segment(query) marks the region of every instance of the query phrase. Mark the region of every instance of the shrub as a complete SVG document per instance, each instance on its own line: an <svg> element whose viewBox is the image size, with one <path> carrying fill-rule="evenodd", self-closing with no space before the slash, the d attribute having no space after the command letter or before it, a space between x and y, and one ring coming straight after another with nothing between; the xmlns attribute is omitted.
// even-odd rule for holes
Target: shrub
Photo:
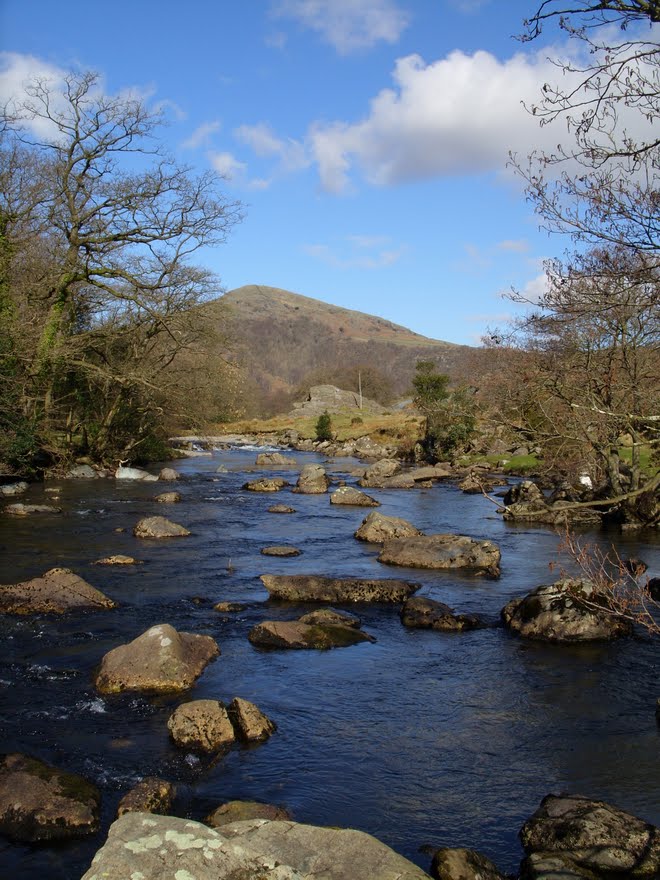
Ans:
<svg viewBox="0 0 660 880"><path fill-rule="evenodd" d="M332 430L332 421L330 415L327 410L320 415L315 425L316 437L317 441L328 441L333 439Z"/></svg>

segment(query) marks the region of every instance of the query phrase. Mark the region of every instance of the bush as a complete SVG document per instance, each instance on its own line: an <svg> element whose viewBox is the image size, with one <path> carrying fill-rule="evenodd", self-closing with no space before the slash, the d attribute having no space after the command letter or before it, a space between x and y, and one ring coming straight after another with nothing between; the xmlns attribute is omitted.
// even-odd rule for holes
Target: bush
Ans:
<svg viewBox="0 0 660 880"><path fill-rule="evenodd" d="M316 439L319 441L329 441L333 439L332 430L332 423L330 415L327 410L322 414L320 415L315 427L316 435Z"/></svg>

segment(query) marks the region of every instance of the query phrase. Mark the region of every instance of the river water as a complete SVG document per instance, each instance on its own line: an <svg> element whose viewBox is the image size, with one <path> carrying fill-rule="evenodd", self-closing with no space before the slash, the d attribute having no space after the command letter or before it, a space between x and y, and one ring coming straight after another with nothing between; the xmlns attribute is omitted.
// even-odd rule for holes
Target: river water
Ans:
<svg viewBox="0 0 660 880"><path fill-rule="evenodd" d="M404 517L428 533L451 531L496 541L503 551L500 580L386 567L377 562L377 548L351 537L368 510L330 505L328 496L249 493L240 486L254 475L255 450L224 450L176 463L184 478L177 486L105 480L47 483L61 491L62 516L0 517L0 583L23 581L55 566L67 566L120 603L119 609L99 613L0 619L0 751L22 751L93 780L102 790L102 830L97 836L54 846L24 846L0 838L0 875L22 880L74 880L82 875L105 837L121 796L144 775L160 775L177 783L176 814L200 819L228 799L253 799L287 806L297 821L366 830L428 870L430 859L420 847L445 845L477 847L505 870L516 871L522 853L516 833L546 793L566 791L604 799L660 825L660 732L653 713L658 695L658 643L642 637L597 646L571 647L527 643L497 627L455 635L403 628L396 609L384 606L353 607L377 642L329 651L262 651L251 647L246 634L257 621L297 617L310 607L269 602L259 574L293 573L414 579L422 584L421 594L497 621L501 607L511 598L554 579L547 566L556 557L559 536L550 528L506 525L486 498L463 494L451 483L416 490L368 490L382 502L381 513ZM222 651L187 696L153 699L137 695L100 698L91 684L93 671L107 651L159 623L215 637ZM279 725L277 733L265 744L234 749L214 765L173 747L165 723L176 705L188 699L213 698L228 702L236 695L254 702ZM193 531L191 537L158 542L135 539L131 531L140 516L165 514ZM642 557L653 575L660 574L659 538L614 535L620 554ZM260 555L262 546L291 543L303 551L298 558L280 559ZM144 560L141 566L93 566L93 560L119 552ZM175 487L184 495L181 505L158 505L154 494ZM332 476L355 482L346 472L356 461L334 460L325 465ZM220 599L249 603L241 613L222 615L212 609ZM291 516L266 512L277 501L297 509ZM35 486L22 501L43 502L49 495ZM295 453L298 464L323 460L312 454ZM297 473L275 472L295 482Z"/></svg>

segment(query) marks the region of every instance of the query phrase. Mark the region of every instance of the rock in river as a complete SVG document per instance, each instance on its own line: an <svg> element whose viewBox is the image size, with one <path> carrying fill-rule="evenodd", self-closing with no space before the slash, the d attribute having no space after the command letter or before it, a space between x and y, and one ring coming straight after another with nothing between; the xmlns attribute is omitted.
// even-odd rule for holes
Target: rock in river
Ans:
<svg viewBox="0 0 660 880"><path fill-rule="evenodd" d="M660 829L607 803L576 795L549 795L543 799L539 808L521 829L520 836L527 857L521 865L521 876L529 880L553 880L557 878L588 878L592 880L609 880L614 877L629 878L658 878L660 874Z"/></svg>
<svg viewBox="0 0 660 880"><path fill-rule="evenodd" d="M327 490L330 482L325 470L321 465L315 464L308 464L303 467L293 492L301 494L324 494Z"/></svg>
<svg viewBox="0 0 660 880"><path fill-rule="evenodd" d="M209 636L178 632L167 623L152 627L129 644L119 646L105 655L95 679L96 688L102 693L117 693L128 690L147 692L177 692L189 689L209 662L217 657L221 651L214 639Z"/></svg>
<svg viewBox="0 0 660 880"><path fill-rule="evenodd" d="M173 537L188 536L192 533L183 526L172 522L166 518L161 516L153 516L140 519L134 529L134 536L141 538L152 538L159 539Z"/></svg>
<svg viewBox="0 0 660 880"><path fill-rule="evenodd" d="M115 602L93 587L69 569L61 568L53 568L43 575L29 581L11 585L0 586L0 612L24 615L38 613L53 613L60 614L74 610L96 610L116 608Z"/></svg>
<svg viewBox="0 0 660 880"><path fill-rule="evenodd" d="M60 840L84 835L98 831L100 796L98 789L82 777L59 770L33 758L17 753L4 755L0 765L0 831L13 839L28 842Z"/></svg>
<svg viewBox="0 0 660 880"><path fill-rule="evenodd" d="M254 704L244 699L235 697L228 708L228 713L237 736L247 742L259 742L267 740L277 728L275 723L269 718Z"/></svg>
<svg viewBox="0 0 660 880"><path fill-rule="evenodd" d="M279 491L286 486L290 485L284 478L268 478L264 477L256 480L245 483L242 488L249 491L258 492L275 492Z"/></svg>
<svg viewBox="0 0 660 880"><path fill-rule="evenodd" d="M431 867L431 877L437 880L506 880L506 876L499 871L495 864L486 857L473 850L461 848L443 848L436 851L434 855Z"/></svg>
<svg viewBox="0 0 660 880"><path fill-rule="evenodd" d="M274 546L265 547L260 550L262 555L278 557L296 557L301 555L301 551L296 547L289 545L272 545Z"/></svg>
<svg viewBox="0 0 660 880"><path fill-rule="evenodd" d="M400 462L393 459L382 459L367 467L359 481L359 485L364 488L376 488L383 487L387 479L400 472L401 468Z"/></svg>
<svg viewBox="0 0 660 880"><path fill-rule="evenodd" d="M353 536L357 539L373 543L382 543L391 539L418 536L423 534L420 530L404 519L385 515L378 512L371 512L364 520Z"/></svg>
<svg viewBox="0 0 660 880"><path fill-rule="evenodd" d="M131 812L166 814L170 813L176 792L174 785L168 781L155 777L145 777L121 799L117 811L118 816Z"/></svg>
<svg viewBox="0 0 660 880"><path fill-rule="evenodd" d="M368 507L377 507L381 503L367 494L362 492L354 487L348 486L342 486L330 495L330 503L338 505L344 505Z"/></svg>
<svg viewBox="0 0 660 880"><path fill-rule="evenodd" d="M62 508L51 505L35 504L26 504L19 502L11 504L4 508L4 513L15 516L30 516L36 514L62 514Z"/></svg>
<svg viewBox="0 0 660 880"><path fill-rule="evenodd" d="M385 564L435 570L450 569L463 569L482 575L499 578L500 570L500 551L497 545L490 541L480 541L466 536L451 534L437 534L405 538L396 538L385 542L377 560Z"/></svg>
<svg viewBox="0 0 660 880"><path fill-rule="evenodd" d="M205 824L213 828L224 826L234 822L239 822L256 819L275 820L288 820L292 818L289 812L283 807L253 801L235 800L222 804L206 817Z"/></svg>
<svg viewBox="0 0 660 880"><path fill-rule="evenodd" d="M591 583L583 580L562 579L553 584L540 586L524 597L512 600L502 610L501 615L506 626L526 638L554 642L580 642L610 640L631 634L632 628L630 623L613 612L606 598L599 595Z"/></svg>
<svg viewBox="0 0 660 880"><path fill-rule="evenodd" d="M376 602L401 603L419 588L419 584L407 581L388 579L333 578L314 575L262 575L261 579L273 599L289 601L344 603L353 602Z"/></svg>
<svg viewBox="0 0 660 880"><path fill-rule="evenodd" d="M404 626L411 628L428 628L440 631L460 631L478 628L483 625L479 618L470 614L456 614L453 609L443 603L424 597L410 597L404 604L401 611L401 620Z"/></svg>
<svg viewBox="0 0 660 880"><path fill-rule="evenodd" d="M247 635L251 643L262 648L311 649L325 650L334 648L351 646L364 641L374 641L375 639L354 626L349 626L342 623L307 623L301 619L292 621L266 621L253 627Z"/></svg>
<svg viewBox="0 0 660 880"><path fill-rule="evenodd" d="M180 503L182 499L181 493L175 491L171 491L158 494L154 497L154 501L161 503Z"/></svg>
<svg viewBox="0 0 660 880"><path fill-rule="evenodd" d="M263 880L404 880L429 880L424 871L371 836L361 831L310 826L287 821L270 821L258 819L233 823L214 829L190 820L130 813L113 822L105 845L98 851L82 880L126 880L131 877L156 878L176 878L180 880L234 880L252 878Z"/></svg>
<svg viewBox="0 0 660 880"><path fill-rule="evenodd" d="M181 704L170 717L167 724L169 732L177 746L197 752L212 753L220 751L230 746L237 738L225 706L221 701L204 699Z"/></svg>

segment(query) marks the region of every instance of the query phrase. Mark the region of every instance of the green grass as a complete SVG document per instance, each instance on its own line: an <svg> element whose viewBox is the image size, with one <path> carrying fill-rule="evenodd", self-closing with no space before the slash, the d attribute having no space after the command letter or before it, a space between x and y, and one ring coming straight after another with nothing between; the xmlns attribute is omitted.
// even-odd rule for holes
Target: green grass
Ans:
<svg viewBox="0 0 660 880"><path fill-rule="evenodd" d="M640 448L640 466L642 471L646 476L651 477L655 475L660 468L651 462L651 457L652 451L650 447L645 446ZM628 464L632 464L632 449L629 447L621 447L619 450L621 460Z"/></svg>

